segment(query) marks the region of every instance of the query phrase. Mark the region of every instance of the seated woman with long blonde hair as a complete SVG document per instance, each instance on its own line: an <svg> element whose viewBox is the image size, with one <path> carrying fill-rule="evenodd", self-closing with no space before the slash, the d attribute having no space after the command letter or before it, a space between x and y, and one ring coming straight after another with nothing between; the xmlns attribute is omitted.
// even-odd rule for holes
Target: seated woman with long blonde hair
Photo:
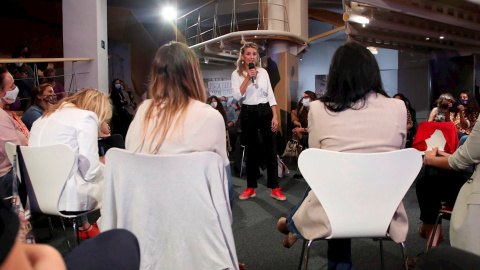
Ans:
<svg viewBox="0 0 480 270"><path fill-rule="evenodd" d="M140 106L128 130L126 138L126 149L133 152L160 155L171 155L203 151L209 151L217 153L223 160L227 170L229 181L230 199L234 195L230 177L230 168L226 150L226 134L224 118L214 109L205 103L206 95L198 61L195 55L186 45L176 42L171 42L163 46L158 50L152 63L149 90L149 99L145 100Z"/></svg>
<svg viewBox="0 0 480 270"><path fill-rule="evenodd" d="M106 95L95 89L83 89L71 96L64 98L45 112L43 116L34 122L31 129L29 146L45 146L59 144L67 144L75 151L77 159L73 168L78 168L66 182L59 203L59 210L68 212L85 211L93 209L101 202L104 171L104 157L99 157L98 150L98 137L100 124L110 119L112 115L112 108ZM89 238L99 233L96 224L91 225L88 221L86 215L81 215L78 220L80 238Z"/></svg>

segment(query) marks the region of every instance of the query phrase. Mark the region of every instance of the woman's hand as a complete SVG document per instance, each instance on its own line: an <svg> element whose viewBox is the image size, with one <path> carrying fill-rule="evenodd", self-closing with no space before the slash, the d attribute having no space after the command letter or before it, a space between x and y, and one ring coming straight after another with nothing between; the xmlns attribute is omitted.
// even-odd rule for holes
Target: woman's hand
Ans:
<svg viewBox="0 0 480 270"><path fill-rule="evenodd" d="M438 152L438 147L434 147L432 150L428 151L425 152L424 164L427 165L429 165L429 161L430 161L435 157L437 156Z"/></svg>
<svg viewBox="0 0 480 270"><path fill-rule="evenodd" d="M271 123L271 128L272 132L276 132L277 130L278 125L278 121L276 117L273 117Z"/></svg>
<svg viewBox="0 0 480 270"><path fill-rule="evenodd" d="M304 133L309 131L305 128L299 127L297 127L292 130L293 134L302 133L302 132Z"/></svg>

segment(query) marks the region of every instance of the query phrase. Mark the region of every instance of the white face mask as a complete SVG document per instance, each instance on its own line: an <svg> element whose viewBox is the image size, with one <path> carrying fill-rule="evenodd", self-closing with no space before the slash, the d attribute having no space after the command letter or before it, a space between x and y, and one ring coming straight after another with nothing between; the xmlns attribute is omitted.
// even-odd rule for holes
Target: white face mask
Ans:
<svg viewBox="0 0 480 270"><path fill-rule="evenodd" d="M308 107L309 107L310 103L310 99L308 98L305 99L305 97L302 101L303 106Z"/></svg>
<svg viewBox="0 0 480 270"><path fill-rule="evenodd" d="M20 63L16 63L14 64L18 67L20 67L24 64L21 62Z"/></svg>
<svg viewBox="0 0 480 270"><path fill-rule="evenodd" d="M212 102L210 105L214 108L218 107L217 106L217 102Z"/></svg>
<svg viewBox="0 0 480 270"><path fill-rule="evenodd" d="M6 91L6 93L4 97L1 98L8 104L11 104L15 102L16 99L19 92L19 88L16 86L14 90L10 91Z"/></svg>

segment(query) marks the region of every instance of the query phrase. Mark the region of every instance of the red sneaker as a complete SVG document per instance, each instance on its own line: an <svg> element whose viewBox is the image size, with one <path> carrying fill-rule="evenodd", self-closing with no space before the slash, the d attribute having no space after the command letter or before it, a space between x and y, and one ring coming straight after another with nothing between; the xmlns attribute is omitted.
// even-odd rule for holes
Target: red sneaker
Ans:
<svg viewBox="0 0 480 270"><path fill-rule="evenodd" d="M94 224L90 226L88 230L84 231L79 230L79 238L82 239L88 239L93 237L96 235L100 234L97 223L94 223Z"/></svg>
<svg viewBox="0 0 480 270"><path fill-rule="evenodd" d="M286 196L281 192L281 188L274 188L276 189L272 189L271 196L272 197L276 199L281 201L286 200Z"/></svg>
<svg viewBox="0 0 480 270"><path fill-rule="evenodd" d="M255 189L253 188L246 188L244 193L242 193L239 197L240 200L245 200L251 197L255 197L256 196Z"/></svg>

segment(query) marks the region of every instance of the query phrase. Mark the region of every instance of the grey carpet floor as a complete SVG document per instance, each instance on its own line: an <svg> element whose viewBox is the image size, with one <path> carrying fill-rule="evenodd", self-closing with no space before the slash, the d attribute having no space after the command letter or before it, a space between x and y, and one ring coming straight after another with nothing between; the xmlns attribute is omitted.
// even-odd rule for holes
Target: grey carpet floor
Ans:
<svg viewBox="0 0 480 270"><path fill-rule="evenodd" d="M259 186L256 190L257 197L242 201L236 199L233 208L233 230L239 262L245 263L247 270L268 269L288 270L297 269L301 252L302 244L300 240L290 249L286 249L282 245L283 234L279 233L276 228L277 221L280 217L288 215L291 209L295 207L303 195L307 185L303 179L294 178L296 163L287 164L291 173L280 179L280 186L287 197L287 201L278 201L270 197L270 190L266 186L266 170L258 181ZM417 229L420 223L418 203L416 197L414 183L404 198L404 203L409 219L409 234L405 243L408 257L413 257L425 250L426 241L418 236ZM379 242L371 239L353 239L352 244L352 257L354 266L356 270L369 269L380 269L380 259ZM64 255L69 252L58 218L53 218L54 228L53 237L49 232L46 217L34 217L34 231L38 242L48 244L56 248ZM400 245L390 241L384 241L383 246L386 269L403 269ZM323 241L318 241L313 244L310 255L309 269L327 269L327 261L326 257L327 243ZM233 176L236 198L243 192L246 185L246 176L239 177ZM440 245L449 245L448 232L449 222L444 222L444 233L446 240ZM70 227L66 229L69 239L73 243L73 232ZM89 215L90 221L98 218L99 212Z"/></svg>

